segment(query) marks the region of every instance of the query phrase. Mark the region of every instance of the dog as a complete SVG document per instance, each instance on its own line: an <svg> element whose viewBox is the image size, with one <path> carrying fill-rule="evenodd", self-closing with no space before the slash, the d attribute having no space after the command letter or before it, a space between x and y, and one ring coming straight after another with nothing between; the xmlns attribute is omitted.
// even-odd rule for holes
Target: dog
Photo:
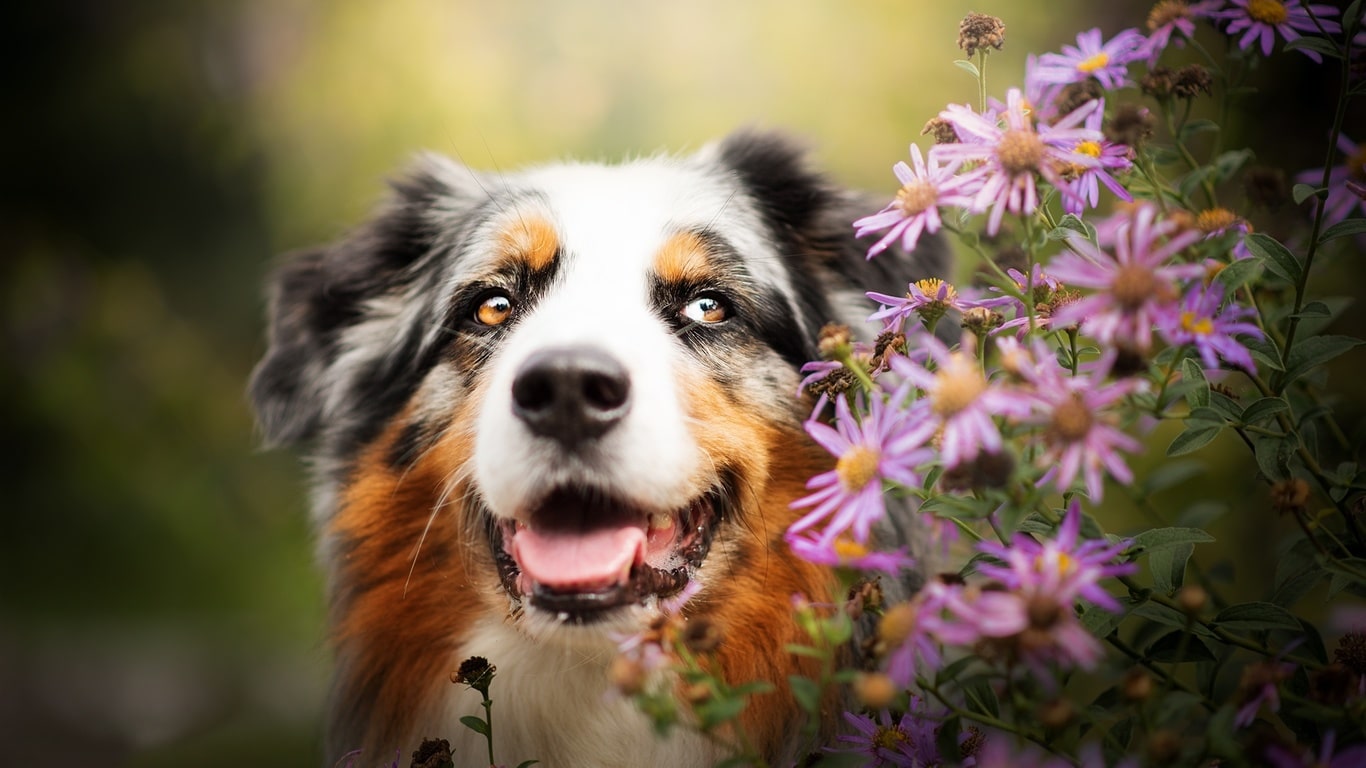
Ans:
<svg viewBox="0 0 1366 768"><path fill-rule="evenodd" d="M355 750L372 762L433 736L451 740L458 765L487 762L483 737L460 724L461 716L481 714L479 694L449 680L461 660L480 655L496 666L493 737L498 762L540 761L541 766L704 766L727 756L714 741L683 727L661 739L628 697L613 694L606 674L620 639L659 618L662 602L697 583L681 615L711 622L721 633L714 664L729 682L769 681L775 690L753 697L739 721L756 750L776 763L794 760L804 716L787 684L789 675L815 672L811 660L784 652L784 644L809 642L793 621L791 597L838 603L831 572L793 556L783 538L808 479L834 463L803 431L813 403L798 394L801 365L818 357L817 334L828 321L867 328L868 290L904 291L907 281L946 273L949 251L937 240L911 254L892 249L870 260L850 223L880 204L841 188L810 167L805 150L786 135L744 129L689 154L644 157L617 164L557 163L508 174L474 171L438 155L422 155L369 220L338 242L288 256L270 278L268 349L252 374L249 391L266 445L300 447L310 465L319 556L328 584L330 635L336 659L326 735L329 765Z"/></svg>

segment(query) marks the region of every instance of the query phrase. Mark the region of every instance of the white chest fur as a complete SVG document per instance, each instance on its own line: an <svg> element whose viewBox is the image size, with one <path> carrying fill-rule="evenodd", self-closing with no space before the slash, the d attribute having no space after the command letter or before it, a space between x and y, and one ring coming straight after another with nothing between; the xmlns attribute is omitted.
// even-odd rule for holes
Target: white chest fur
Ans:
<svg viewBox="0 0 1366 768"><path fill-rule="evenodd" d="M608 685L606 671L614 652L609 643L589 650L533 641L499 619L487 619L474 629L451 669L470 656L483 656L498 668L490 692L495 755L498 764L511 768L526 760L537 760L539 768L697 768L713 765L724 757L713 744L694 732L677 727L666 740L657 736L649 720L626 698ZM416 736L447 738L452 742L456 765L484 765L488 759L485 738L458 722L465 715L484 716L480 694L462 685L452 685L443 711Z"/></svg>

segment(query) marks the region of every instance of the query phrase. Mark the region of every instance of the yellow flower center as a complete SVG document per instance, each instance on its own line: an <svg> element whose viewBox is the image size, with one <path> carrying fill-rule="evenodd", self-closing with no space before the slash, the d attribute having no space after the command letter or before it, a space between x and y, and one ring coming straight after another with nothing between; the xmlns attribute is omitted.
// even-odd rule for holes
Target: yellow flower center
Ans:
<svg viewBox="0 0 1366 768"><path fill-rule="evenodd" d="M1160 0L1151 10L1147 20L1147 26L1150 31L1155 31L1165 25L1189 16L1189 10L1184 0Z"/></svg>
<svg viewBox="0 0 1366 768"><path fill-rule="evenodd" d="M851 491L856 491L865 487L876 475L880 457L879 453L865 446L855 444L837 460L836 473L845 488Z"/></svg>
<svg viewBox="0 0 1366 768"><path fill-rule="evenodd" d="M865 546L851 539L842 537L835 540L833 547L834 551L842 562L847 562L859 559L867 555L869 551Z"/></svg>
<svg viewBox="0 0 1366 768"><path fill-rule="evenodd" d="M1153 296L1157 286L1153 273L1145 268L1127 264L1120 269L1114 280L1111 291L1118 306L1125 311L1133 312L1141 308L1148 299Z"/></svg>
<svg viewBox="0 0 1366 768"><path fill-rule="evenodd" d="M875 747L892 750L897 748L901 744L908 742L909 740L908 736L897 727L889 726L879 726L873 735L871 741Z"/></svg>
<svg viewBox="0 0 1366 768"><path fill-rule="evenodd" d="M987 388L987 384L974 360L960 353L953 353L949 361L936 374L936 380L931 398L931 405L934 412L946 418L957 414L969 407Z"/></svg>
<svg viewBox="0 0 1366 768"><path fill-rule="evenodd" d="M1193 313L1189 311L1183 311L1181 315L1181 326L1185 331L1201 335L1211 335L1214 331L1214 326L1212 320L1206 317L1198 317Z"/></svg>
<svg viewBox="0 0 1366 768"><path fill-rule="evenodd" d="M1054 569L1059 576L1067 576L1075 567L1075 561L1065 552L1056 552L1056 559L1052 562L1042 554L1036 557L1034 562L1035 572L1044 573Z"/></svg>
<svg viewBox="0 0 1366 768"><path fill-rule="evenodd" d="M1278 0L1248 0L1247 11L1249 16L1256 21L1272 25L1278 25L1283 23L1287 20L1288 14L1283 3Z"/></svg>
<svg viewBox="0 0 1366 768"><path fill-rule="evenodd" d="M934 206L938 198L938 190L933 184L924 180L916 180L900 188L896 196L896 204L907 217L914 216Z"/></svg>
<svg viewBox="0 0 1366 768"><path fill-rule="evenodd" d="M1030 130L1020 129L1006 131L999 140L996 150L998 159L1003 169L1011 176L1032 172L1038 168L1045 155L1045 145L1036 133Z"/></svg>
<svg viewBox="0 0 1366 768"><path fill-rule="evenodd" d="M1074 150L1076 153L1095 158L1101 157L1102 148L1099 142L1093 141L1084 141L1077 144Z"/></svg>
<svg viewBox="0 0 1366 768"><path fill-rule="evenodd" d="M945 302L951 302L956 298L957 294L956 290L952 284L948 284L938 278L926 278L917 281L913 284L925 295L931 297L937 297L940 290L946 286L945 295Z"/></svg>
<svg viewBox="0 0 1366 768"><path fill-rule="evenodd" d="M1109 59L1109 54L1103 51L1097 53L1081 62L1077 65L1077 69L1082 72L1090 74L1108 65Z"/></svg>
<svg viewBox="0 0 1366 768"><path fill-rule="evenodd" d="M1203 232L1210 233L1224 230L1238 221L1238 216L1227 208L1217 207L1202 211L1196 218L1196 226Z"/></svg>
<svg viewBox="0 0 1366 768"><path fill-rule="evenodd" d="M1062 442L1076 442L1086 437L1094 424L1094 417L1090 411L1079 396L1074 396L1058 406L1053 412L1050 424L1052 435Z"/></svg>
<svg viewBox="0 0 1366 768"><path fill-rule="evenodd" d="M1366 180L1366 143L1362 143L1354 153L1347 158L1346 165L1349 175L1353 178L1359 180Z"/></svg>

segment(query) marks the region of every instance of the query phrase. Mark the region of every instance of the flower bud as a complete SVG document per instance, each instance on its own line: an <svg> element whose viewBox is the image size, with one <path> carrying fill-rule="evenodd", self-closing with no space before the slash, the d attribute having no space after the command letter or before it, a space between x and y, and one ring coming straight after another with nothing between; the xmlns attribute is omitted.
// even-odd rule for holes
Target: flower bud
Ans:
<svg viewBox="0 0 1366 768"><path fill-rule="evenodd" d="M879 673L860 673L855 679L853 685L853 692L859 702L870 709L882 709L887 707L895 698L898 692L897 688L887 675Z"/></svg>
<svg viewBox="0 0 1366 768"><path fill-rule="evenodd" d="M1185 585L1176 594L1176 603L1183 612L1192 617L1198 617L1209 603L1207 591L1197 585Z"/></svg>

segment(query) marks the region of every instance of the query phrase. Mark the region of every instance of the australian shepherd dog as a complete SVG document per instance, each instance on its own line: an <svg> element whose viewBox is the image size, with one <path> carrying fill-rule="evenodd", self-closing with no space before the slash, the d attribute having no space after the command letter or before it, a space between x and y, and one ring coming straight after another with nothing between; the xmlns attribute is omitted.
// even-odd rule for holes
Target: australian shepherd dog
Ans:
<svg viewBox="0 0 1366 768"><path fill-rule="evenodd" d="M494 741L499 763L536 759L546 768L706 766L724 757L713 742L683 727L660 739L629 697L614 695L607 676L619 638L651 624L665 600L697 582L681 614L689 622L704 617L720 631L714 666L729 682L769 681L775 690L752 698L739 722L757 750L774 761L789 762L804 718L786 682L812 662L785 652L785 643L808 641L793 622L792 596L834 602L832 573L794 556L783 539L807 480L834 462L803 431L813 403L798 396L801 365L817 357L817 333L829 321L867 328L868 290L904 291L907 281L944 273L947 252L940 246L866 259L850 221L880 207L813 172L799 148L783 137L747 130L684 156L649 157L614 165L559 163L514 173L479 173L438 156L423 156L369 221L331 245L296 253L282 263L271 282L269 346L249 388L266 443L300 446L312 471L314 516L329 593L330 635L336 658L328 727L329 762L360 748L360 764L374 764L431 736L452 740L458 765L487 762L483 737L460 724L461 716L480 713L480 695L449 680L461 660L480 655L496 666Z"/></svg>

